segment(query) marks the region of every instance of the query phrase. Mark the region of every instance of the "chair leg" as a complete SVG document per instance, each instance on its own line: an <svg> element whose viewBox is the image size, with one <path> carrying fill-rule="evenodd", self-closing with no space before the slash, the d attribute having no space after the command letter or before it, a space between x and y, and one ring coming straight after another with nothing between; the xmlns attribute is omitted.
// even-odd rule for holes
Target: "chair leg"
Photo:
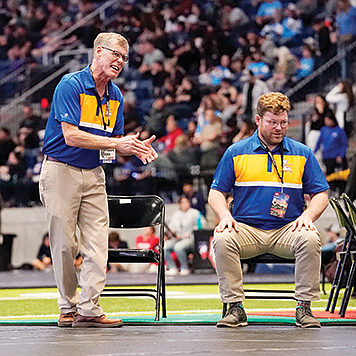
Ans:
<svg viewBox="0 0 356 356"><path fill-rule="evenodd" d="M161 275L162 283L162 316L163 318L167 318L166 305L166 295L165 278L165 274L164 263L164 259L161 263L161 269L162 277Z"/></svg>
<svg viewBox="0 0 356 356"><path fill-rule="evenodd" d="M334 313L336 306L340 290L341 290L342 283L342 279L346 268L346 263L349 256L350 255L346 252L344 259L342 262L340 273L338 277L337 285L336 286L334 298L330 311L330 313Z"/></svg>
<svg viewBox="0 0 356 356"><path fill-rule="evenodd" d="M343 299L342 300L339 312L340 316L343 317L345 316L346 311L349 301L354 280L355 273L356 267L355 261L353 261L351 267L349 276L347 282L345 290Z"/></svg>
<svg viewBox="0 0 356 356"><path fill-rule="evenodd" d="M350 238L346 237L342 248L342 252L346 252L345 257L343 261L338 261L338 262L331 288L327 304L325 311L330 311L330 313L334 313L335 308L340 288L340 286L345 265L346 256L348 248L346 250L348 239ZM330 309L331 303L333 304L333 307ZM335 292L335 297L334 295Z"/></svg>
<svg viewBox="0 0 356 356"><path fill-rule="evenodd" d="M227 309L227 303L223 303L222 317L224 317L226 315Z"/></svg>
<svg viewBox="0 0 356 356"><path fill-rule="evenodd" d="M160 259L158 266L157 281L157 289L156 302L155 311L156 309L155 321L159 321L160 312L161 298L161 293L163 285L162 280L162 264Z"/></svg>
<svg viewBox="0 0 356 356"><path fill-rule="evenodd" d="M324 295L326 295L325 284L325 268L323 264L322 267L322 290Z"/></svg>

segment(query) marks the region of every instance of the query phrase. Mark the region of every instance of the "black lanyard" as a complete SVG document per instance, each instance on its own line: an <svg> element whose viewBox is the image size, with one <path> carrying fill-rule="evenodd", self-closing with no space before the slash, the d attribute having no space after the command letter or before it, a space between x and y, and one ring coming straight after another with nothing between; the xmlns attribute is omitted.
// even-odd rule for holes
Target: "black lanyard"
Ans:
<svg viewBox="0 0 356 356"><path fill-rule="evenodd" d="M106 130L107 126L110 126L110 109L109 94L108 83L105 88L105 93L107 109L106 110L107 122L105 121L105 117L103 111L100 95L98 93L95 86L94 90L94 93L97 100L97 103L99 107L101 112L103 125L104 126L105 136L106 134ZM96 85L95 80L92 72L91 69L90 69L93 80L96 87ZM97 116L99 114L97 110Z"/></svg>
<svg viewBox="0 0 356 356"><path fill-rule="evenodd" d="M98 105L99 105L102 117L103 127L104 125L104 131L106 132L107 125L108 126L110 126L110 110L109 97L108 90L108 86L107 84L105 91L106 101L107 107L106 114L107 118L107 122L105 121L105 117L104 115L100 97L95 88L95 90L94 90Z"/></svg>
<svg viewBox="0 0 356 356"><path fill-rule="evenodd" d="M282 141L279 145L279 149L281 157L281 175L279 172L276 162L272 153L265 143L260 139L260 143L262 147L267 153L270 158L280 180L282 184L281 192L283 193L284 175L283 165L284 157L283 143Z"/></svg>

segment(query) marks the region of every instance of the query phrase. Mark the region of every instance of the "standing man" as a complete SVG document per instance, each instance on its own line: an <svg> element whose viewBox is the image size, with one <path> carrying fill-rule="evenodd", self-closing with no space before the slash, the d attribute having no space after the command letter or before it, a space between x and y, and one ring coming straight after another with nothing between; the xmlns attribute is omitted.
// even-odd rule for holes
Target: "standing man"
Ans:
<svg viewBox="0 0 356 356"><path fill-rule="evenodd" d="M311 301L319 299L320 264L321 246L320 236L314 223L328 206L328 185L312 151L304 145L287 137L289 101L284 94L272 92L261 96L258 101L255 119L258 129L253 135L230 146L225 153L216 170L208 200L212 208L219 218L220 222L215 229L213 243L216 267L222 303L229 303L228 313L217 323L217 327L235 327L247 325L247 319L242 303L245 298L243 288L243 279L240 258L249 258L265 253L271 253L285 258L296 259L295 268L295 297L298 302L296 312L296 327L320 327L320 323L313 315L310 308ZM235 203L232 215L226 204L224 193L228 193L232 189ZM304 194L309 194L311 199L307 208L303 212Z"/></svg>
<svg viewBox="0 0 356 356"><path fill-rule="evenodd" d="M39 185L41 200L46 208L55 278L60 296L58 302L61 313L57 325L63 327L118 327L123 325L121 319L110 319L105 316L99 302L100 295L105 285L108 247L108 238L109 220L104 171L100 164L114 162L116 153L125 156L134 154L145 164L157 158L157 154L151 146L154 136L144 141L138 139L139 134L123 137L124 120L123 115L123 95L117 86L112 82L119 74L128 60L129 45L125 38L115 33L100 33L95 40L93 62L83 70L65 75L56 88L45 134L43 151L45 155ZM81 294L77 289L79 284L73 261L79 251L83 259L80 276ZM79 242L76 237L76 228L81 232Z"/></svg>

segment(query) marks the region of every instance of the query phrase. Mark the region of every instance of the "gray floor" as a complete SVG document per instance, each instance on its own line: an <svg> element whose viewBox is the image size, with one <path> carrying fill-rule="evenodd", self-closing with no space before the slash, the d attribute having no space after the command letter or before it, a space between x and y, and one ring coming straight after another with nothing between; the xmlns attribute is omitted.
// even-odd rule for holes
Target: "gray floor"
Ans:
<svg viewBox="0 0 356 356"><path fill-rule="evenodd" d="M53 356L62 355L74 356L153 355L237 355L244 354L254 356L283 356L287 355L300 356L312 355L317 356L343 356L356 354L356 326L325 326L320 329L301 330L292 325L282 326L251 325L245 328L233 329L219 329L214 326L180 325L156 326L152 325L142 326L125 326L119 329L83 329L59 328L55 326L0 326L0 356L34 356L49 355ZM49 287L55 286L52 273L46 273L35 271L12 271L0 273L0 288ZM145 274L114 273L108 275L108 284L128 285L133 284L153 284L156 276ZM217 284L215 273L186 276L167 276L167 284ZM262 282L271 283L293 282L293 275L253 275L246 275L245 282L254 283Z"/></svg>
<svg viewBox="0 0 356 356"><path fill-rule="evenodd" d="M257 356L266 355L283 356L288 355L299 356L343 356L356 354L356 344L354 336L356 331L356 327L324 327L320 329L301 330L292 326L260 326L256 325L237 329L219 329L213 326L128 326L117 329L66 329L54 327L14 327L4 326L0 327L0 356L17 356L62 355L75 356L152 355L218 355L244 355Z"/></svg>

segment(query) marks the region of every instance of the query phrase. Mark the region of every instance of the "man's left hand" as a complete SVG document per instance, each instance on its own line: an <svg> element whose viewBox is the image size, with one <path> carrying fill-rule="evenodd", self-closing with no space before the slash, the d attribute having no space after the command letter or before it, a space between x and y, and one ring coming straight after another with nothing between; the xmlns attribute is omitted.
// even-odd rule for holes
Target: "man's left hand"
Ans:
<svg viewBox="0 0 356 356"><path fill-rule="evenodd" d="M303 213L300 217L295 220L292 227L292 231L297 231L295 230L301 231L301 230L304 226L306 230L317 231L317 229L313 222L307 215Z"/></svg>
<svg viewBox="0 0 356 356"><path fill-rule="evenodd" d="M154 136L153 134L151 137L143 141L142 141L147 148L149 149L148 153L144 154L136 154L137 157L145 164L153 162L157 157L158 159L158 154L151 145L156 138L155 134Z"/></svg>

